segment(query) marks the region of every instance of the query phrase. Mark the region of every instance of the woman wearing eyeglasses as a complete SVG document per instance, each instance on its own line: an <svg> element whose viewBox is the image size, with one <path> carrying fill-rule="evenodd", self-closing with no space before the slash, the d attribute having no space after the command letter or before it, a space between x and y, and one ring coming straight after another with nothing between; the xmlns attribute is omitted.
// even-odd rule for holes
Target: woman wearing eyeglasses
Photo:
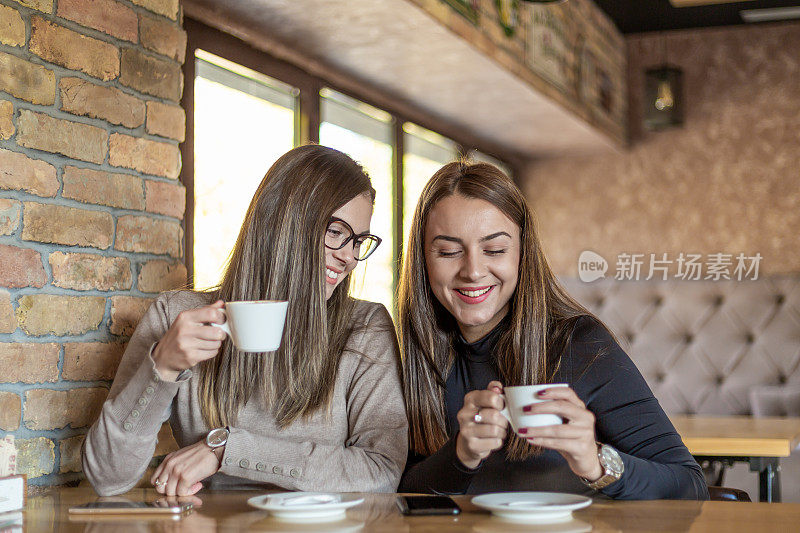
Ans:
<svg viewBox="0 0 800 533"><path fill-rule="evenodd" d="M395 491L406 460L407 426L398 371L398 350L391 319L383 305L355 300L348 295L351 271L377 248L381 239L369 233L375 192L362 168L345 154L322 146L310 145L291 150L271 166L252 199L221 284L210 292L176 291L162 294L148 310L130 340L100 416L87 435L83 450L83 470L100 495L122 494L137 484L151 460L162 423L168 419L180 449L168 455L150 478L157 491L170 496L192 495L202 488L278 488L311 491ZM223 301L288 300L289 305L281 348L272 354L239 352L215 324L224 323Z"/></svg>

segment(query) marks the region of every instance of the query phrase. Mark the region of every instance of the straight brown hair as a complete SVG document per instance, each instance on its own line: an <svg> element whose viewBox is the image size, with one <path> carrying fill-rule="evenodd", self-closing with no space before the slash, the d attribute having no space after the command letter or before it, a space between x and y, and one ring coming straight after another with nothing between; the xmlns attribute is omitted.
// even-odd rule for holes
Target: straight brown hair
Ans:
<svg viewBox="0 0 800 533"><path fill-rule="evenodd" d="M521 235L521 251L517 285L510 302L509 316L496 348L497 365L503 385L519 385L551 382L560 362L560 358L578 317L591 314L561 287L547 263L538 237L533 213L520 189L498 168L486 163L453 162L444 166L433 175L421 194L413 218L399 286L398 303L398 333L402 357L402 375L410 432L409 442L413 452L425 455L433 454L447 441L444 397L447 377L455 360L454 346L459 334L456 321L438 301L430 288L424 256L425 229L430 212L439 201L452 195L484 200L496 207L519 226ZM512 460L526 459L541 451L512 433L507 448L507 457Z"/></svg>
<svg viewBox="0 0 800 533"><path fill-rule="evenodd" d="M324 272L324 235L332 213L357 196L366 195L374 202L375 192L364 169L343 152L317 145L306 145L291 150L279 158L266 173L250 204L220 285L213 292L214 298L226 301L255 300L289 300L283 339L279 351L269 354L239 352L227 337L217 357L202 362L199 367L199 394L203 419L210 428L235 424L238 411L253 398L273 414L280 428L302 417L308 417L321 408L330 407L339 361L352 330L351 319L355 301L349 296L350 276L344 279L326 302Z"/></svg>

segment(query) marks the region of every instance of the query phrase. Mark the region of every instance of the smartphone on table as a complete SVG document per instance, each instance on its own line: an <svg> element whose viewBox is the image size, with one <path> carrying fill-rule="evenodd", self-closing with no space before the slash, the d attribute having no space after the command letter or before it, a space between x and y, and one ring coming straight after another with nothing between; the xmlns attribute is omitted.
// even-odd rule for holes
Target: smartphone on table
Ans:
<svg viewBox="0 0 800 533"><path fill-rule="evenodd" d="M402 514L407 515L452 515L459 514L461 510L454 500L448 496L434 495L428 495L424 496L401 496L397 498L397 503Z"/></svg>
<svg viewBox="0 0 800 533"><path fill-rule="evenodd" d="M179 503L172 503L164 501L147 502L139 501L97 501L69 508L69 513L76 515L121 514L140 514L179 515L189 511L193 508L193 504L189 502Z"/></svg>

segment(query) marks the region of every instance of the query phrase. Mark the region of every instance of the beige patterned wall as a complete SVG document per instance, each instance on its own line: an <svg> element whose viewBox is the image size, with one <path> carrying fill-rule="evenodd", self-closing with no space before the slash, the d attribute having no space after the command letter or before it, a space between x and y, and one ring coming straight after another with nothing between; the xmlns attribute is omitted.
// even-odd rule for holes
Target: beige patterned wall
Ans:
<svg viewBox="0 0 800 533"><path fill-rule="evenodd" d="M670 258L680 253L760 253L762 274L800 272L800 54L800 23L778 24L681 31L628 37L629 93L631 146L620 152L598 157L546 160L532 164L522 178L523 188L537 211L541 235L551 264L558 275L577 275L577 259L582 250L594 250L613 264L619 253L668 253ZM663 61L663 55L684 70L685 124L679 128L657 132L641 131L643 72Z"/></svg>

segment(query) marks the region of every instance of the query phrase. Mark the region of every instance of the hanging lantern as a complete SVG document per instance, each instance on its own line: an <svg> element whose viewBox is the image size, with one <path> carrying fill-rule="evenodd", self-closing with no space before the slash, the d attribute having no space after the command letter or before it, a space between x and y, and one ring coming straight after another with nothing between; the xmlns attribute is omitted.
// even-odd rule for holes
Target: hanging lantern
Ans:
<svg viewBox="0 0 800 533"><path fill-rule="evenodd" d="M675 67L666 65L659 68L645 71L644 117L644 128L651 130L658 130L683 124L682 79L682 71Z"/></svg>

